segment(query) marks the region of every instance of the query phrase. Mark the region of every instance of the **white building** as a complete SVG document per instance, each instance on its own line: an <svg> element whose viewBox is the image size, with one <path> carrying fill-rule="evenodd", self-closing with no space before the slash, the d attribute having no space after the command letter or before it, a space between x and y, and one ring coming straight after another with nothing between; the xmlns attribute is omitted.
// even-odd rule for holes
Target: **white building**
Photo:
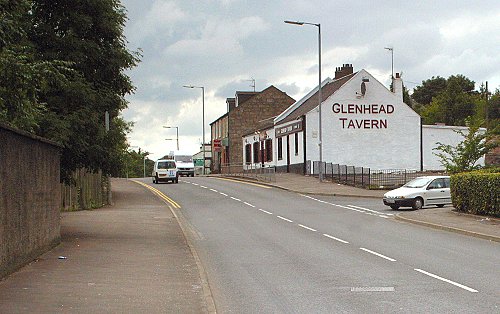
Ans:
<svg viewBox="0 0 500 314"><path fill-rule="evenodd" d="M463 140L453 130L461 127L422 126L420 116L403 102L403 82L397 73L393 80L394 92L392 92L365 70L353 73L352 65L346 64L336 70L334 79L326 78L322 84L321 122L322 148L322 160L331 163L379 169L398 169L435 170L443 169L432 149L437 146L436 142L454 145ZM305 173L308 161L319 161L319 123L318 88L316 88L292 105L274 119L273 124L257 126L255 131L243 137L243 148L244 164L258 163L262 166L276 166L278 171Z"/></svg>

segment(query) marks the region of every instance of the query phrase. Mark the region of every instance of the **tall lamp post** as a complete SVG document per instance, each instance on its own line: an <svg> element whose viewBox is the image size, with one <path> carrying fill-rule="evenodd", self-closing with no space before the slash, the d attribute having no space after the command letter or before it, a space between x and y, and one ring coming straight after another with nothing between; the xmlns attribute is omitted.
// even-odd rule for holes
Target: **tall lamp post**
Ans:
<svg viewBox="0 0 500 314"><path fill-rule="evenodd" d="M298 21L294 21L286 20L285 23L290 24L302 26L303 25L310 25L318 27L318 53L319 57L318 84L318 95L319 117L319 161L320 165L319 170L319 181L322 182L323 180L323 168L322 145L322 114L321 105L322 101L321 82L322 82L321 77L321 25L318 23L313 23Z"/></svg>
<svg viewBox="0 0 500 314"><path fill-rule="evenodd" d="M205 116L204 111L205 113L204 98L204 87L202 86L185 85L182 87L189 88L198 88L202 89L202 123L203 129L202 127L203 133L202 131L203 137L202 149L203 151L203 161L202 174L205 175L205 164L206 160L205 143Z"/></svg>
<svg viewBox="0 0 500 314"><path fill-rule="evenodd" d="M163 128L175 128L176 130L176 135L177 147L177 151L179 151L179 134L178 127L163 126ZM167 140L173 140L171 139L164 139Z"/></svg>

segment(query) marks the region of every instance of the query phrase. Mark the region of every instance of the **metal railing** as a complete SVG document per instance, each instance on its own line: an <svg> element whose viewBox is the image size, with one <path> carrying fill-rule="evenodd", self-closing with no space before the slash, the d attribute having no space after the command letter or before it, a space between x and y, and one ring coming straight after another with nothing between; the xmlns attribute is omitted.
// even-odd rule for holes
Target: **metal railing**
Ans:
<svg viewBox="0 0 500 314"><path fill-rule="evenodd" d="M306 167L308 175L319 176L320 166L325 180L332 181L332 182L370 189L382 189L393 188L401 186L410 180L426 174L416 170L400 169L386 169L374 170L370 168L352 166L316 161L307 161Z"/></svg>
<svg viewBox="0 0 500 314"><path fill-rule="evenodd" d="M259 181L268 182L276 182L275 167L263 166L260 164L231 164L227 165L221 165L221 174L227 176L240 177L251 178Z"/></svg>

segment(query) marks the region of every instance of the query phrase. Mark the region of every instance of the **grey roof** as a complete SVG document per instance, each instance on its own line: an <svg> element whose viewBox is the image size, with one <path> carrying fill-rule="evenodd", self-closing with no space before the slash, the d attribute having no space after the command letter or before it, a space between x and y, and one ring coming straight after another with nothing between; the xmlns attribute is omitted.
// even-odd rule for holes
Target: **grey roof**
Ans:
<svg viewBox="0 0 500 314"><path fill-rule="evenodd" d="M299 106L285 117L283 120L279 121L279 124L288 122L293 121L299 118L304 115L318 106L318 92L316 87L316 92L311 96L307 99ZM323 101L326 99L339 89L357 73L356 72L337 79L333 80L322 87L322 97Z"/></svg>

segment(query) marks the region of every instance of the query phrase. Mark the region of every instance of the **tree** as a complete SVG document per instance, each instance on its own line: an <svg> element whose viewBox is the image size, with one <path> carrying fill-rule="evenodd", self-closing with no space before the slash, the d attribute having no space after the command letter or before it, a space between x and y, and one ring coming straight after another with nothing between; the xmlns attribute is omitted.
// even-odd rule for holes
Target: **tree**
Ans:
<svg viewBox="0 0 500 314"><path fill-rule="evenodd" d="M46 109L45 105L39 100L39 94L50 84L54 82L61 82L65 80L65 74L71 71L66 63L55 60L36 61L36 52L33 48L28 37L31 28L29 12L30 8L30 0L0 0L0 121L17 128L32 132L37 126Z"/></svg>
<svg viewBox="0 0 500 314"><path fill-rule="evenodd" d="M46 104L47 112L42 118L36 131L40 135L58 141L64 146L61 158L61 171L63 179L68 179L73 170L84 167L91 170L101 169L106 175L119 172L116 167L122 160L121 156L127 147L125 136L132 125L125 122L119 116L120 111L127 107L127 102L124 97L134 91L134 86L124 71L133 67L139 62L140 53L127 50L123 30L126 19L125 9L118 0L33 0L33 5L30 11L33 26L30 38L40 62L50 62L58 60L69 63L73 71L64 82L53 82L40 92L40 99ZM105 112L109 112L113 126L108 133L105 129L104 122Z"/></svg>
<svg viewBox="0 0 500 314"><path fill-rule="evenodd" d="M498 130L487 130L486 132L482 132L479 127L485 122L478 119L469 118L465 120L468 128L469 128L467 132L458 130L454 131L464 137L463 141L457 144L457 146L448 145L438 142L438 146L433 149L439 152L437 153L433 153L441 159L441 163L445 168L448 173L456 173L474 170L480 168L480 166L476 164L479 159L480 158L493 149L499 146L498 138L492 135Z"/></svg>
<svg viewBox="0 0 500 314"><path fill-rule="evenodd" d="M439 76L435 77L431 77L433 78L422 81L422 85L415 87L411 96L414 101L422 105L427 105L431 103L433 97L437 96L441 92L446 88L446 84L447 82L445 78Z"/></svg>

